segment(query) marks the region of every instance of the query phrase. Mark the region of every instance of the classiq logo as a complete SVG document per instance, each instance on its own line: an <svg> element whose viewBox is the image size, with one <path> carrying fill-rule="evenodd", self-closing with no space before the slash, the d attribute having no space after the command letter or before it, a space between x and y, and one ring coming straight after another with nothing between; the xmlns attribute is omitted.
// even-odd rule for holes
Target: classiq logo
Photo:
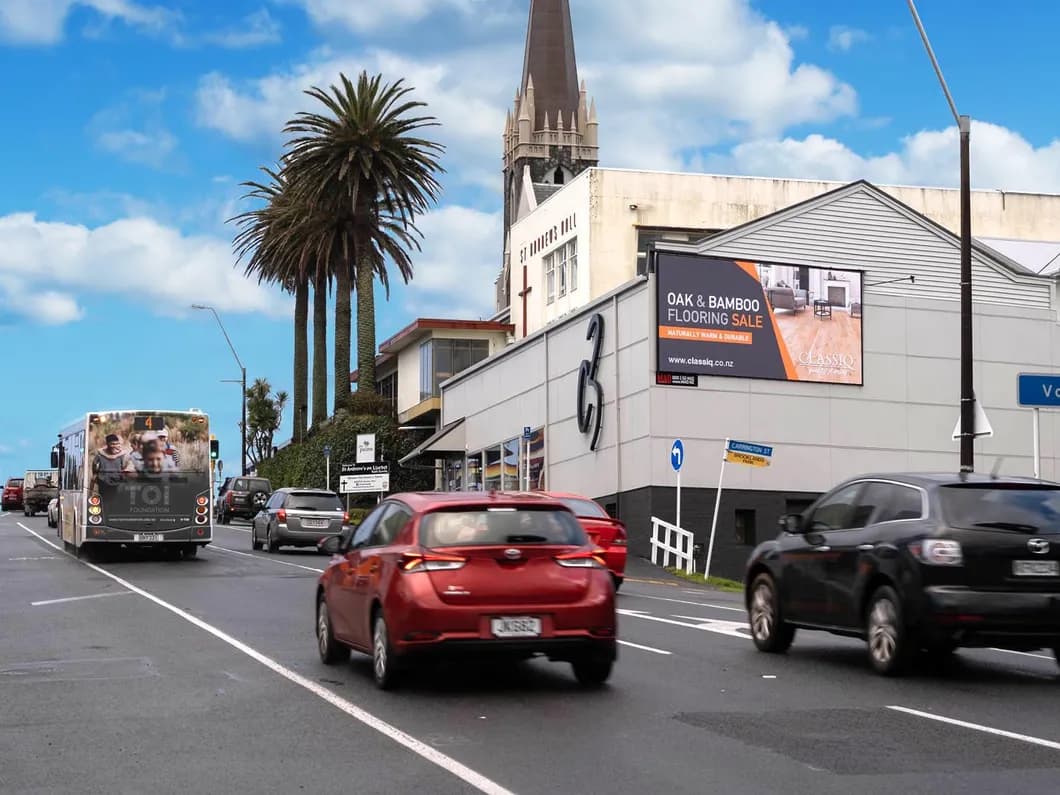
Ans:
<svg viewBox="0 0 1060 795"><path fill-rule="evenodd" d="M829 353L813 350L799 354L798 362L801 366L841 371L851 371L855 369L856 362L852 355L839 353Z"/></svg>

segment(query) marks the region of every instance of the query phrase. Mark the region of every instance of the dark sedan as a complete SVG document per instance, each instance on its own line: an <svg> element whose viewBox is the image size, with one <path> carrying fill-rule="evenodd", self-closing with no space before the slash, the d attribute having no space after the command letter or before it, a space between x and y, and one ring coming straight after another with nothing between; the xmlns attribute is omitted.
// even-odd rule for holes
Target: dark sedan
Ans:
<svg viewBox="0 0 1060 795"><path fill-rule="evenodd" d="M895 474L864 476L844 482L815 502L804 514L783 517L779 537L756 547L748 563L745 596L752 638L760 651L786 652L799 627L866 639L872 666L881 674L899 674L921 651L940 658L960 647L994 647L1022 651L1051 648L1060 663L1060 484L1028 479L972 474Z"/></svg>

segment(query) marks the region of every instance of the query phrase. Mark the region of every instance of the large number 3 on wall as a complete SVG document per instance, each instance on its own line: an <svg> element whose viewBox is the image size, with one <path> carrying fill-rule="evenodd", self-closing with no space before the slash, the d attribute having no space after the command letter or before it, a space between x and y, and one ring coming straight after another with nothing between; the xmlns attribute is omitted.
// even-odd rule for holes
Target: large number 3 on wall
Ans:
<svg viewBox="0 0 1060 795"><path fill-rule="evenodd" d="M583 435L592 431L589 449L596 450L601 429L603 396L602 387L596 379L599 364L604 322L602 315L598 313L591 317L587 328L586 339L592 341L592 351L590 359L583 360L580 366L577 393L577 418L579 430ZM590 403L586 406L586 391L590 386L594 394Z"/></svg>

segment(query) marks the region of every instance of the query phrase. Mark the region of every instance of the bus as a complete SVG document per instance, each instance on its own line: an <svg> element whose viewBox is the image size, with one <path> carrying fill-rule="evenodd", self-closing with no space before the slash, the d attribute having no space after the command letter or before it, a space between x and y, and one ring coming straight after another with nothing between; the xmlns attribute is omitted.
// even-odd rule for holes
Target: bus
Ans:
<svg viewBox="0 0 1060 795"><path fill-rule="evenodd" d="M60 471L58 534L67 549L78 554L107 545L155 546L166 550L172 557L195 557L199 548L211 542L213 535L212 459L216 456L215 441L211 441L207 414L194 409L185 411L163 410L130 410L89 412L63 430L52 453L52 464Z"/></svg>

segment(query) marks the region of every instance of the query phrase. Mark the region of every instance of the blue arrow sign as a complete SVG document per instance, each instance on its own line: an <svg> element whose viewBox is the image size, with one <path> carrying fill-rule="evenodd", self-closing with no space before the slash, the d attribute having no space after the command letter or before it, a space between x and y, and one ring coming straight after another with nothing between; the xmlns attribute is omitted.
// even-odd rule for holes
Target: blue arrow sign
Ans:
<svg viewBox="0 0 1060 795"><path fill-rule="evenodd" d="M531 426L524 426L523 431L523 439L529 441L532 437L532 430Z"/></svg>
<svg viewBox="0 0 1060 795"><path fill-rule="evenodd" d="M726 450L750 454L770 458L772 455L773 447L752 443L733 440L729 440Z"/></svg>
<svg viewBox="0 0 1060 795"><path fill-rule="evenodd" d="M675 471L680 471L684 462L684 449L682 441L680 439L676 439L671 446L670 455L670 461L672 466Z"/></svg>
<svg viewBox="0 0 1060 795"><path fill-rule="evenodd" d="M331 448L328 444L323 447L323 452L325 456L326 457L330 457L331 452Z"/></svg>
<svg viewBox="0 0 1060 795"><path fill-rule="evenodd" d="M1018 378L1018 405L1030 407L1060 407L1060 375L1025 373L1019 373Z"/></svg>

